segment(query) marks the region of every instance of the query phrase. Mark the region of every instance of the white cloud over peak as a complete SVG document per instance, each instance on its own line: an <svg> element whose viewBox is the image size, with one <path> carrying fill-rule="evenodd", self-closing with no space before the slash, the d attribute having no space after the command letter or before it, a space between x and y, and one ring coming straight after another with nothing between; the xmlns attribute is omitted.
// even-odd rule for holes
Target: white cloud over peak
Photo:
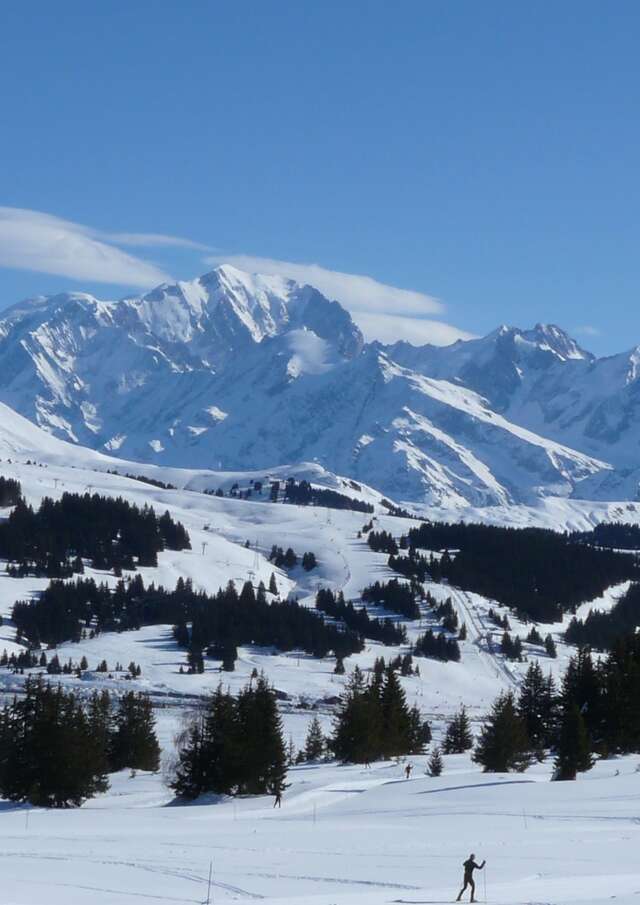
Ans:
<svg viewBox="0 0 640 905"><path fill-rule="evenodd" d="M475 335L444 322L430 319L405 316L360 312L354 312L354 319L362 331L367 341L378 340L385 343L391 343L403 340L415 345L431 344L437 346L444 346L449 345L459 340L473 339Z"/></svg>
<svg viewBox="0 0 640 905"><path fill-rule="evenodd" d="M348 309L368 340L376 339L385 342L405 340L417 345L427 343L447 345L459 339L471 338L471 334L438 320L428 319L426 315L441 314L445 307L437 298L421 292L399 288L379 282L368 276L329 270L316 264L303 264L241 254L224 256L217 254L206 259L210 265L230 264L248 272L288 277L300 283L312 285L329 298L338 301Z"/></svg>
<svg viewBox="0 0 640 905"><path fill-rule="evenodd" d="M574 332L586 336L592 337L596 337L601 335L601 331L598 327L591 325L583 325L574 328Z"/></svg>
<svg viewBox="0 0 640 905"><path fill-rule="evenodd" d="M156 264L122 250L118 245L151 247L156 246L188 247L203 250L207 247L182 238L152 234L110 234L45 213L21 208L0 207L0 266L40 272L77 279L147 288L169 280L170 276Z"/></svg>

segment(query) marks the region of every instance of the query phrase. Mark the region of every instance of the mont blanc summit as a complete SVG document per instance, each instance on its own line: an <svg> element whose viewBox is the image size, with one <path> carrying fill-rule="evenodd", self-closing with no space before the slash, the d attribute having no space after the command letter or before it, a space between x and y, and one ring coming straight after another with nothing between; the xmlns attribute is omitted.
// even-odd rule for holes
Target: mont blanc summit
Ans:
<svg viewBox="0 0 640 905"><path fill-rule="evenodd" d="M444 347L367 343L346 309L310 286L280 277L248 274L226 264L193 281L164 284L142 296L106 302L82 292L34 298L6 310L0 322L0 399L54 436L119 457L171 466L256 469L314 461L330 470L363 481L400 501L441 505L489 505L531 501L549 495L596 499L636 498L638 480L638 433L640 413L639 350L599 360L557 326L539 324L529 331L503 326L486 336Z"/></svg>

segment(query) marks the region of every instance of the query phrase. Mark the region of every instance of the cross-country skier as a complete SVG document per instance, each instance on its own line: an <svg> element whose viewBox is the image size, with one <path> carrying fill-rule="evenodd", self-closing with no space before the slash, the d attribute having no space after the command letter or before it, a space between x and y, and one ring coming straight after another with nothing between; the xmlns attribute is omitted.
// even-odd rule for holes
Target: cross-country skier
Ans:
<svg viewBox="0 0 640 905"><path fill-rule="evenodd" d="M469 858L463 863L464 873L464 884L458 896L456 901L460 901L463 894L469 885L471 889L471 896L470 901L475 903L475 883L473 877L473 871L476 869L482 870L487 862L483 860L482 864L478 865L475 861L475 854L472 853Z"/></svg>
<svg viewBox="0 0 640 905"><path fill-rule="evenodd" d="M411 764L407 764L405 768L405 776L407 780L409 779L413 768Z"/></svg>

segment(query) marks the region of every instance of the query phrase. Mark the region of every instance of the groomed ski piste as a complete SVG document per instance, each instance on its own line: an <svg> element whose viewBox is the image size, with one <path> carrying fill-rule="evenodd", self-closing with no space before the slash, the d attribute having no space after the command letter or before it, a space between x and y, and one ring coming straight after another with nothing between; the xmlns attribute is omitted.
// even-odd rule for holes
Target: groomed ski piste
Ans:
<svg viewBox="0 0 640 905"><path fill-rule="evenodd" d="M335 701L355 664L369 670L378 655L388 659L405 650L368 642L365 651L346 660L347 677L333 674L334 660L241 647L235 673L220 673L218 662L208 660L203 675L179 674L186 655L173 640L170 626L154 626L58 646L59 660L87 658L90 668L81 680L69 675L54 678L75 688L139 689L152 695L164 762L159 774L112 774L109 791L73 810L47 810L0 801L0 901L3 905L185 903L249 901L310 905L453 902L462 884L462 863L472 851L488 865L476 876L478 900L499 903L637 902L640 895L640 776L637 756L603 760L575 782L550 783L551 763L536 764L523 774L483 774L467 754L444 756L444 773L436 779L425 775L428 756L412 757L413 775L406 781L403 762L378 762L366 768L329 762L291 767L281 810L273 808L273 798L202 799L190 804L177 802L166 783L175 755L174 737L199 698L222 682L235 691L246 683L253 669L263 670L281 694L285 736L300 748L313 714L329 729ZM0 475L19 478L27 501L36 505L42 497L90 491L168 510L190 531L192 550L160 553L158 569L140 569L144 579L172 587L178 577L191 578L196 588L214 591L228 582L266 581L274 570L281 595L292 593L311 606L318 586L343 590L347 599L357 599L364 585L394 577L383 554L375 554L357 534L369 517L363 513L214 497L201 492L268 476L157 469L119 461L55 440L6 408L0 407ZM438 599L450 597L468 632L460 664L415 658L421 675L401 679L408 698L430 720L437 745L447 719L465 703L476 730L498 692L518 685L528 664L507 662L497 651L500 632L487 618L488 609L507 610L478 595L427 582L426 588ZM431 513L432 517L578 529L608 518L640 522L640 508L634 503L595 503L549 498L535 508L511 507ZM0 563L0 652L20 649L9 617L14 603L47 587L48 579L7 577ZM275 570L267 556L273 544L316 553L319 565L312 572ZM563 624L540 627L554 635L559 655L554 661L524 643L527 658L538 656L545 671L560 676L573 650L562 642ZM386 515L377 492L362 486L352 494L375 505L375 524L397 536L414 523ZM348 483L312 465L269 472L304 477L347 494ZM130 682L93 671L100 660L140 663L141 678ZM5 697L20 691L24 678L0 668L0 693ZM145 473L178 486L179 490L163 490L120 475ZM621 584L580 610L609 608L627 586ZM424 620L407 624L410 642L432 622L425 609ZM514 632L523 636L527 630L509 613ZM97 579L114 582L113 575L86 570Z"/></svg>

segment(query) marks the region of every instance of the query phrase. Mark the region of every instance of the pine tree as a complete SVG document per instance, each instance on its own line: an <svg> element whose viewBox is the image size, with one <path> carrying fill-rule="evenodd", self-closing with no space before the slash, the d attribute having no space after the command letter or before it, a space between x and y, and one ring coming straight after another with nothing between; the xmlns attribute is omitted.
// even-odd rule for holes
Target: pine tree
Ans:
<svg viewBox="0 0 640 905"><path fill-rule="evenodd" d="M246 794L254 794L275 793L285 788L286 772L286 752L282 732L282 720L278 711L275 693L268 683L264 675L260 675L255 685L247 686L238 697L239 727L240 738L244 739L240 763L242 769L238 792Z"/></svg>
<svg viewBox="0 0 640 905"><path fill-rule="evenodd" d="M521 686L517 704L518 713L525 723L529 740L540 758L544 749L550 744L554 728L554 718L555 688L552 677L545 678L539 663L536 659L531 663Z"/></svg>
<svg viewBox="0 0 640 905"><path fill-rule="evenodd" d="M158 770L160 757L160 749L155 730L155 719L149 697L140 693L128 692L121 698L115 718L115 722L111 743L111 755L112 769L117 771L124 768L137 769L154 772Z"/></svg>
<svg viewBox="0 0 640 905"><path fill-rule="evenodd" d="M96 755L99 762L99 768L102 773L108 773L112 770L110 756L111 742L113 727L113 718L111 697L106 689L100 692L94 691L89 701L87 713L91 735L96 745Z"/></svg>
<svg viewBox="0 0 640 905"><path fill-rule="evenodd" d="M208 763L208 754L205 742L205 725L203 717L193 719L187 730L186 737L179 751L179 757L174 776L171 783L171 787L180 798L194 799L209 790Z"/></svg>
<svg viewBox="0 0 640 905"><path fill-rule="evenodd" d="M440 776L443 770L443 760L440 748L436 746L432 752L428 762L428 772L431 777L435 777Z"/></svg>
<svg viewBox="0 0 640 905"><path fill-rule="evenodd" d="M410 725L409 714L405 694L393 669L389 666L386 670L383 688L380 699L382 722L382 754L385 759L391 757L407 753L410 742Z"/></svg>
<svg viewBox="0 0 640 905"><path fill-rule="evenodd" d="M473 754L473 760L482 765L485 772L496 772L523 771L530 763L530 743L527 736L525 723L517 713L513 693L502 693L494 703L489 717L484 726Z"/></svg>
<svg viewBox="0 0 640 905"><path fill-rule="evenodd" d="M428 721L423 720L422 715L417 705L414 705L409 712L409 734L406 754L418 754L423 752L425 747L431 742L432 735L430 726Z"/></svg>
<svg viewBox="0 0 640 905"><path fill-rule="evenodd" d="M269 592L275 596L278 596L279 593L277 585L276 577L273 571L270 576L269 583Z"/></svg>
<svg viewBox="0 0 640 905"><path fill-rule="evenodd" d="M555 659L557 656L557 650L555 642L551 635L547 633L544 643L545 649L548 656Z"/></svg>
<svg viewBox="0 0 640 905"><path fill-rule="evenodd" d="M323 757L326 745L321 726L317 716L314 716L309 726L304 746L305 758L308 761L318 761Z"/></svg>
<svg viewBox="0 0 640 905"><path fill-rule="evenodd" d="M555 762L554 780L575 780L577 773L589 770L593 765L588 734L583 717L577 705L568 701L563 710L560 728L558 747Z"/></svg>
<svg viewBox="0 0 640 905"><path fill-rule="evenodd" d="M4 708L0 719L0 796L15 801L28 801L35 805L47 807L63 807L76 806L108 787L106 776L102 768L101 755L86 714L73 693L46 685L40 679L27 681L23 698Z"/></svg>
<svg viewBox="0 0 640 905"><path fill-rule="evenodd" d="M473 747L473 737L469 720L464 705L450 722L447 727L443 748L444 754L462 753Z"/></svg>
<svg viewBox="0 0 640 905"><path fill-rule="evenodd" d="M361 670L357 666L350 677L334 721L333 733L328 743L337 758L345 762L360 763L367 763L374 759L378 750L379 713L376 713L376 720L372 720L373 704L378 712L378 706L375 696L370 695Z"/></svg>
<svg viewBox="0 0 640 905"><path fill-rule="evenodd" d="M603 696L603 688L601 678L601 669L594 664L590 651L586 648L581 648L571 660L563 677L561 696L563 710L571 704L576 704L584 720L588 732L594 742L598 742L602 735L602 726L607 708Z"/></svg>

